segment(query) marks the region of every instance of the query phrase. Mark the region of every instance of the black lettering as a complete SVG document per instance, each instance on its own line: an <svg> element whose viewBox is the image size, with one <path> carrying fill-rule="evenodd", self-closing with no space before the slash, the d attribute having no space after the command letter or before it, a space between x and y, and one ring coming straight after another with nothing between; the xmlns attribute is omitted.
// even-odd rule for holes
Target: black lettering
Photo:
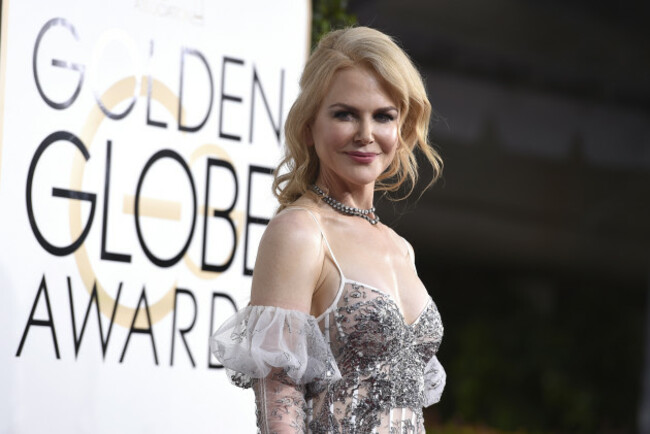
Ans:
<svg viewBox="0 0 650 434"><path fill-rule="evenodd" d="M266 218L250 215L251 205L251 197L253 174L258 173L269 175L273 175L273 169L271 168L257 166L251 165L249 168L248 184L247 199L247 203L246 207L247 211L246 218L244 242L244 257L243 261L244 267L243 271L244 275L252 276L253 272L253 268L249 267L247 261L248 256L249 234L249 227L251 224L268 225L270 220Z"/></svg>
<svg viewBox="0 0 650 434"><path fill-rule="evenodd" d="M63 61L58 59L52 59L51 66L72 70L77 72L79 77L77 85L74 92L67 100L60 102L55 102L46 95L42 89L37 68L37 60L39 47L46 32L53 26L62 26L69 30L69 31L77 42L79 39L76 30L73 25L63 18L55 18L48 20L39 33L36 40L32 60L32 65L35 82L38 91L43 100L51 107L58 110L65 109L74 103L80 92L83 83L84 77L85 66L76 63Z"/></svg>
<svg viewBox="0 0 650 434"><path fill-rule="evenodd" d="M158 361L150 313L149 306L147 301L145 287L143 287L142 293L135 309L133 318L120 360L120 364L123 362L128 344L132 333L149 334L151 339L152 346L155 363L158 366ZM144 313L145 311L148 326L144 328L136 328L135 324L140 308L140 304L144 304Z"/></svg>
<svg viewBox="0 0 650 434"><path fill-rule="evenodd" d="M109 252L106 247L107 242L108 222L109 198L110 175L111 171L111 156L112 142L108 139L107 144L105 172L104 196L103 211L102 234L101 247L101 260L111 260L113 261L131 263L131 255Z"/></svg>
<svg viewBox="0 0 650 434"><path fill-rule="evenodd" d="M77 335L75 315L70 276L67 278L69 299L71 313L73 334L73 338L75 349L75 358L77 358L83 336L84 335L90 312L92 304L94 304L97 318L101 342L103 359L105 359L106 352L110 338L122 288L122 283L120 282L114 304L106 337L104 337L101 319L96 282L94 283L89 302L85 314L80 333Z"/></svg>
<svg viewBox="0 0 650 434"><path fill-rule="evenodd" d="M197 302L195 296L188 290L177 288L175 293L174 302L172 326L171 349L170 366L173 366L174 357L175 339L176 322L178 303L178 298L179 294L184 294L190 297L194 307L194 311L191 324L187 327L183 329L179 328L178 330L182 341L184 345L193 367L197 367L185 337L185 334L192 330L196 322L197 310Z"/></svg>
<svg viewBox="0 0 650 434"><path fill-rule="evenodd" d="M37 149L32 160L29 168L26 186L26 202L29 221L33 232L38 242L45 250L54 255L59 256L64 256L74 252L82 244L89 232L93 221L95 211L96 195L89 193L57 188L53 188L52 193L53 197L58 197L77 200L84 200L91 202L91 208L88 221L80 236L68 246L61 247L55 246L47 241L42 234L37 226L33 210L32 197L32 187L34 174L38 161L45 150L52 144L57 141L67 141L75 145L82 154L87 162L91 155L80 139L73 134L65 131L57 131L46 137Z"/></svg>
<svg viewBox="0 0 650 434"><path fill-rule="evenodd" d="M278 117L277 123L274 122L270 107L258 76L255 66L253 64L253 78L251 90L251 104L249 134L249 143L253 142L254 121L256 88L258 88L267 113L273 127L279 146L280 144L280 135L282 124L283 98L284 92L284 69L281 69L280 81Z"/></svg>
<svg viewBox="0 0 650 434"><path fill-rule="evenodd" d="M179 154L169 149L164 149L155 153L147 162L140 176L136 190L135 203L135 218L136 232L141 246L145 254L152 263L161 267L170 267L177 263L183 256L189 247L195 227L197 214L197 199L195 185L189 167ZM140 194L143 182L148 171L156 161L163 158L170 158L178 162L184 170L190 183L192 191L193 207L192 206L193 213L191 229L185 245L177 255L169 259L163 259L159 258L152 253L146 245L141 229L140 220Z"/></svg>
<svg viewBox="0 0 650 434"><path fill-rule="evenodd" d="M237 246L237 234L235 225L230 215L235 206L238 195L238 182L234 167L229 163L225 161L216 159L208 158L206 172L206 189L202 249L202 271L222 272L228 269L232 263ZM231 172L234 182L235 189L232 202L228 208L224 210L214 210L213 217L223 218L227 221L231 228L233 236L233 245L229 259L223 264L211 264L206 261L207 239L208 228L207 221L209 207L210 169L214 166L222 167Z"/></svg>
<svg viewBox="0 0 650 434"><path fill-rule="evenodd" d="M221 100L220 104L219 127L219 137L228 139L232 140L241 141L241 137L237 135L223 132L224 101L228 101L240 103L244 100L241 97L228 94L225 93L225 83L226 63L233 63L239 65L243 65L245 61L238 59L228 57L224 57L222 66L221 83Z"/></svg>
<svg viewBox="0 0 650 434"><path fill-rule="evenodd" d="M28 332L31 326L38 326L49 327L51 332L56 355L56 359L60 359L60 356L53 318L45 279L45 275L43 275L42 279L31 310L27 323L16 354L16 357L20 357ZM48 314L48 320L38 320L34 318L34 316L39 299L43 293Z"/></svg>
<svg viewBox="0 0 650 434"><path fill-rule="evenodd" d="M120 113L115 113L111 111L109 107L105 105L101 99L101 96L97 89L93 89L93 94L96 102L98 106L104 114L107 117L113 120L120 120L126 117L133 109L136 103L138 94L140 87L140 77L136 76L135 84L132 96L126 108ZM94 51L98 51L98 47L95 47ZM120 42L119 38L114 41Z"/></svg>
<svg viewBox="0 0 650 434"><path fill-rule="evenodd" d="M155 126L157 127L166 128L167 126L166 122L152 120L150 115L151 111L151 100L153 80L150 70L147 81L147 100L146 121L147 125ZM151 64L151 58L153 57L154 47L154 42L152 39L150 42L150 54L149 59Z"/></svg>
<svg viewBox="0 0 650 434"><path fill-rule="evenodd" d="M181 53L181 62L180 81L178 115L178 129L182 131L195 132L200 130L206 123L211 111L213 103L214 91L212 75L208 62L202 53L197 50L183 47ZM208 107L208 110L203 119L197 126L187 126L182 123L182 111L183 91L185 56L187 54L191 54L197 56L207 70L209 80L210 100Z"/></svg>

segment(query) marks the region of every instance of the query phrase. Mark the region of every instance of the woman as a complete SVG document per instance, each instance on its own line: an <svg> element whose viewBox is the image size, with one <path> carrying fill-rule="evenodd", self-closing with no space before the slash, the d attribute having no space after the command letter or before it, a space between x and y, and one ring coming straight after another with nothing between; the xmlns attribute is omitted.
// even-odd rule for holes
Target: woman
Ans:
<svg viewBox="0 0 650 434"><path fill-rule="evenodd" d="M438 402L446 376L435 356L444 332L437 309L415 271L412 246L380 222L372 203L375 191L396 191L406 183L411 189L417 177L415 148L431 162L436 178L441 170L441 159L426 141L431 108L420 76L406 55L389 37L373 29L360 27L336 31L324 36L308 61L300 81L301 91L288 116L285 126L287 149L283 163L289 171L276 175L274 189L281 205L278 214L270 222L261 241L253 278L250 304L225 322L211 339L212 350L238 386L255 388L258 423L261 433L363 433L424 432L422 407Z"/></svg>

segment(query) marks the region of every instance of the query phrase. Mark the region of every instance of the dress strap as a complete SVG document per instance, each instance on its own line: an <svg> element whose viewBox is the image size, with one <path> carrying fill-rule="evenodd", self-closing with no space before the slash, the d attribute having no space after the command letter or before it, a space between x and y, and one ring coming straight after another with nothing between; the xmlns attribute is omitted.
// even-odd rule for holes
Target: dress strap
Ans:
<svg viewBox="0 0 650 434"><path fill-rule="evenodd" d="M340 266L335 256L326 236L325 232L322 227L318 218L314 214L311 210L302 207L292 206L293 207L288 207L283 211L298 210L303 210L307 212L312 218L316 223L320 231L322 237L329 252L330 256L340 275L343 280L344 275Z"/></svg>

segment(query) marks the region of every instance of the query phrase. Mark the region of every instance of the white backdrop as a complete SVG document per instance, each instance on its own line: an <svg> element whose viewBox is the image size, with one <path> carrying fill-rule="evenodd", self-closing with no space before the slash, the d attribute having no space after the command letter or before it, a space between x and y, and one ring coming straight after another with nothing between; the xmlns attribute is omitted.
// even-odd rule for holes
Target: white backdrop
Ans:
<svg viewBox="0 0 650 434"><path fill-rule="evenodd" d="M62 432L103 433L254 432L253 394L230 385L217 361L209 356L208 336L226 317L247 302L257 243L275 204L270 192L270 171L279 161L282 125L297 92L297 82L308 51L309 1L128 0L92 1L3 0L0 93L0 432L23 433Z"/></svg>

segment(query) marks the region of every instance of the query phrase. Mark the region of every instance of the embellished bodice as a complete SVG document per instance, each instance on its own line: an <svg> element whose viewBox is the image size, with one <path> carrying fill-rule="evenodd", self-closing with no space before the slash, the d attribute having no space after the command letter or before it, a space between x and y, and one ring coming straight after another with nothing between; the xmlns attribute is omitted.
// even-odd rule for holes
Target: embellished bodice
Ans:
<svg viewBox="0 0 650 434"><path fill-rule="evenodd" d="M411 324L407 324L396 303L390 295L376 288L358 282L346 280L331 308L318 318L319 327L330 347L342 379L335 382L314 382L307 386L307 397L311 399L311 413L308 419L309 430L318 433L371 433L424 433L422 409L431 400L426 393L441 388L443 371L438 363L431 363L442 340L443 329L439 313L434 303L430 298L417 319ZM425 377L430 381L425 385Z"/></svg>
<svg viewBox="0 0 650 434"><path fill-rule="evenodd" d="M334 300L318 318L303 312L272 306L247 306L223 323L211 338L211 351L225 367L232 382L241 387L253 387L255 391L259 432L263 434L273 433L362 434L424 433L422 408L438 402L445 384L446 375L436 356L443 334L443 327L437 307L430 297L413 323L407 323L398 305L390 294L372 286L346 278L321 228L321 232L331 259L339 272L340 282Z"/></svg>

